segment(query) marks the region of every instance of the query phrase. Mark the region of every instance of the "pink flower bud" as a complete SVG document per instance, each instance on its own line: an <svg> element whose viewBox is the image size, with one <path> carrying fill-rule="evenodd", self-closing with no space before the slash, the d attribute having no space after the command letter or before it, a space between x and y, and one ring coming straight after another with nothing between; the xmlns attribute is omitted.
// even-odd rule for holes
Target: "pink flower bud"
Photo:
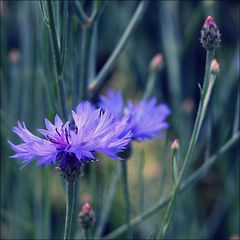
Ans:
<svg viewBox="0 0 240 240"><path fill-rule="evenodd" d="M213 59L211 63L210 69L211 73L217 74L220 70L219 65L216 59Z"/></svg>
<svg viewBox="0 0 240 240"><path fill-rule="evenodd" d="M91 207L89 203L85 203L81 210L79 214L79 221L81 226L85 229L87 229L93 226L95 222L95 214Z"/></svg>
<svg viewBox="0 0 240 240"><path fill-rule="evenodd" d="M220 33L218 28L216 24L211 16L208 16L205 22L201 31L201 36L200 41L205 49L209 50L213 50L217 49L220 45L220 41L221 41L220 37Z"/></svg>
<svg viewBox="0 0 240 240"><path fill-rule="evenodd" d="M20 57L20 53L18 49L12 48L14 49L11 49L8 55L9 58L11 62L15 64L16 63L19 61Z"/></svg>
<svg viewBox="0 0 240 240"><path fill-rule="evenodd" d="M172 143L171 145L171 149L174 150L178 150L179 148L179 143L178 139L175 139Z"/></svg>
<svg viewBox="0 0 240 240"><path fill-rule="evenodd" d="M154 71L158 71L161 70L161 69L163 65L163 55L160 53L159 53L155 55L152 59L150 63L150 67L149 65L150 70Z"/></svg>

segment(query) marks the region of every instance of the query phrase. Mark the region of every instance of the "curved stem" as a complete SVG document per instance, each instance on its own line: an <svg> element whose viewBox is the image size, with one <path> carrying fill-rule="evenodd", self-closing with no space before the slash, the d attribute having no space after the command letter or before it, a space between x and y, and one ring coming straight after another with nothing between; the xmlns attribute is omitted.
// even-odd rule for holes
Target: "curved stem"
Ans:
<svg viewBox="0 0 240 240"><path fill-rule="evenodd" d="M101 213L99 219L99 223L97 226L94 237L95 239L99 239L102 234L103 231L106 224L107 219L109 215L109 213L111 209L113 199L117 189L117 185L119 181L121 174L121 169L119 165L120 164L116 164L116 168L114 172L113 177L110 181L111 183L109 187L108 195L107 196L102 207Z"/></svg>
<svg viewBox="0 0 240 240"><path fill-rule="evenodd" d="M240 132L238 132L231 137L231 139L226 142L219 150L219 151L212 156L200 167L189 177L183 182L179 188L179 192L181 192L186 189L190 186L195 183L205 175L209 169L215 162L219 157L227 151L235 144L239 141L240 137ZM136 225L141 223L146 219L152 216L167 205L170 201L172 198L172 193L171 195L161 200L152 207L136 217L133 218L130 222L131 227L133 227ZM128 225L124 224L109 234L104 237L104 239L112 239L117 237L127 231Z"/></svg>
<svg viewBox="0 0 240 240"><path fill-rule="evenodd" d="M176 200L177 193L186 170L192 154L192 152L198 138L199 134L205 115L207 107L210 97L213 85L214 85L216 74L212 75L210 75L210 65L213 59L214 55L214 51L207 51L206 61L205 74L204 79L203 88L201 92L201 97L198 109L198 111L192 135L190 141L186 156L183 163L180 173L173 190L172 198L170 202L166 212L164 216L163 225L163 229L160 229L159 233L158 234L157 239L162 239L167 231L170 224L172 214L172 210L174 207Z"/></svg>
<svg viewBox="0 0 240 240"><path fill-rule="evenodd" d="M89 86L88 89L92 95L96 94L97 92L101 87L105 81L106 76L112 68L116 61L118 57L126 45L126 44L140 20L148 4L148 1L141 1L138 6L124 33L123 34L114 50L107 61L104 65L95 79Z"/></svg>
<svg viewBox="0 0 240 240"><path fill-rule="evenodd" d="M131 211L131 206L129 193L128 180L128 175L127 160L124 160L120 163L122 163L122 172L124 188L125 206L126 218L126 222L128 227L127 230L127 239L131 239L132 235L132 231L130 223Z"/></svg>
<svg viewBox="0 0 240 240"><path fill-rule="evenodd" d="M72 218L74 206L75 190L75 182L72 183L66 182L66 210L65 227L64 236L64 240L66 240L70 239L71 229Z"/></svg>

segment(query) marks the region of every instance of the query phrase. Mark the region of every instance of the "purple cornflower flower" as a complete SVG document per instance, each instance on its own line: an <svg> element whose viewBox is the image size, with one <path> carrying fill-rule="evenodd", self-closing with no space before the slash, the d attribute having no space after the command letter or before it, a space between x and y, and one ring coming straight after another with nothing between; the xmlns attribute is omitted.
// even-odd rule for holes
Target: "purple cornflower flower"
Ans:
<svg viewBox="0 0 240 240"><path fill-rule="evenodd" d="M32 134L26 127L24 123L22 124L18 121L18 127L16 127L12 130L25 142L18 145L13 144L9 140L9 143L16 154L10 157L22 159L25 165L29 163L35 158L39 158L37 165L42 165L57 164L60 173L67 181L71 182L80 177L83 164L89 161L96 161L95 153L100 152L116 160L122 160L118 155L119 152L124 150L131 140L131 131L127 130L128 116L118 120L110 111L102 111L102 108L95 109L89 102L79 103L76 112L72 111L72 115L74 123L74 128L67 120L64 124L58 115L56 115L54 125L47 119L45 119L46 130L44 129L37 129L45 138L45 139L40 138Z"/></svg>
<svg viewBox="0 0 240 240"><path fill-rule="evenodd" d="M166 104L161 104L157 105L157 101L154 97L149 100L142 100L136 103L132 103L129 99L125 107L124 108L124 103L121 90L116 93L109 89L108 97L101 95L100 98L100 106L104 109L113 112L118 119L128 116L128 130L132 131L132 140L142 141L150 139L154 137L154 136L159 137L163 137L162 131L168 127L168 123L165 121L167 116L170 114L170 110Z"/></svg>

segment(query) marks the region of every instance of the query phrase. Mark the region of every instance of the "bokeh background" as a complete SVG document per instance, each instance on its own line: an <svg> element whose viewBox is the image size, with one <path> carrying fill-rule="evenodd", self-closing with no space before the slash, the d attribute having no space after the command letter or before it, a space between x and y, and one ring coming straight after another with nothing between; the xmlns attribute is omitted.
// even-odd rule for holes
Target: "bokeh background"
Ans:
<svg viewBox="0 0 240 240"><path fill-rule="evenodd" d="M140 99L144 92L149 72L149 63L155 54L162 53L164 57L164 65L157 78L154 94L160 102L166 102L173 111L169 118L170 126L164 139L151 141L144 143L134 143L131 157L128 161L131 200L133 217L152 206L160 199L171 192L172 186L170 144L176 137L180 142L180 162L186 152L195 117L199 99L198 83L202 84L204 73L206 51L201 46L199 41L201 28L207 15L213 16L220 30L222 38L221 48L217 50L216 54L221 70L216 82L207 115L191 163L188 174L196 169L222 146L231 136L234 130L239 128L239 22L239 1L151 1L135 32L109 75L107 83L100 91L104 94L108 88L122 89L125 98ZM21 169L21 161L8 158L12 153L7 142L7 138L16 143L20 142L11 130L18 120L24 121L30 130L43 127L45 116L52 120L58 110L57 93L48 29L43 21L38 1L1 1L1 65L0 69L1 87L1 239L62 239L65 214L65 202L64 185L55 169L38 167L33 164ZM240 234L239 225L239 144L221 156L206 175L195 185L180 195L167 237L186 239L232 239ZM89 201L95 210L98 223L103 207L109 194L110 187L118 170L118 162L100 156L100 163L86 165L85 173L80 182L74 220L74 234L77 239L81 236L81 229L76 220L77 214L84 202ZM99 20L97 32L96 71L99 71L113 50L127 25L139 1L113 1L107 1ZM74 87L74 80L78 75L81 38L81 29L79 20L70 2L69 6L67 56L64 75L67 92L67 103L69 110L73 108L71 92ZM124 223L124 208L121 178L117 185L106 226L103 230L104 235ZM159 229L164 211L161 211L134 228L135 239L149 239ZM90 5L89 1L82 1L87 12Z"/></svg>

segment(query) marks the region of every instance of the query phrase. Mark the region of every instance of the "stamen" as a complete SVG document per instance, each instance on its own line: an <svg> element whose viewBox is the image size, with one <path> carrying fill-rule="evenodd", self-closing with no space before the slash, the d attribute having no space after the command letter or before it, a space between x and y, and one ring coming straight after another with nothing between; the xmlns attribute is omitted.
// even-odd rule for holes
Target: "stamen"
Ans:
<svg viewBox="0 0 240 240"><path fill-rule="evenodd" d="M55 144L60 144L58 142L53 139L48 136L50 135L47 135L47 137L49 140L51 142Z"/></svg>
<svg viewBox="0 0 240 240"><path fill-rule="evenodd" d="M68 145L69 144L68 133L66 127L65 130L65 137L67 141Z"/></svg>
<svg viewBox="0 0 240 240"><path fill-rule="evenodd" d="M61 135L56 127L55 130L60 137L61 137Z"/></svg>

